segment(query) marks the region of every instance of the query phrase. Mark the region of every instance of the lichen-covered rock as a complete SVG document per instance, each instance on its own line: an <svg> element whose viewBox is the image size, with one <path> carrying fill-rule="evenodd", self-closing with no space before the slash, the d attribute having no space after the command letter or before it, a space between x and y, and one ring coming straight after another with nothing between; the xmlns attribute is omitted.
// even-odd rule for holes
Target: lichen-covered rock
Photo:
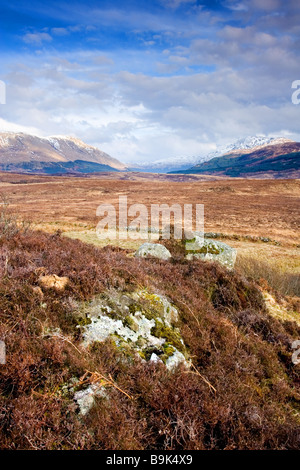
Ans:
<svg viewBox="0 0 300 470"><path fill-rule="evenodd" d="M100 396L104 398L107 398L107 394L103 388L96 384L93 384L83 390L77 391L74 396L74 399L77 404L79 408L80 415L84 416L88 413L93 406L95 402L95 397Z"/></svg>
<svg viewBox="0 0 300 470"><path fill-rule="evenodd" d="M135 254L136 257L141 257L145 258L149 257L153 257L164 260L168 260L171 258L171 254L168 249L164 246L156 243L145 243L139 247Z"/></svg>
<svg viewBox="0 0 300 470"><path fill-rule="evenodd" d="M86 325L84 335L84 345L86 346L94 341L98 341L102 342L110 336L119 336L126 342L130 341L134 343L138 342L140 336L146 340L150 344L154 346L159 346L163 343L162 339L152 336L151 331L155 326L155 319L148 320L141 312L137 312L134 316L130 316L137 326L137 331L133 331L129 326L124 325L124 321L117 319L111 318L105 315L101 314L97 316L92 316L90 324Z"/></svg>
<svg viewBox="0 0 300 470"><path fill-rule="evenodd" d="M236 259L237 252L235 248L231 247L224 243L219 241L209 239L205 239L196 235L193 239L186 242L186 250L187 252L186 259L190 260L199 258L200 259L211 261L216 261L229 269L233 269Z"/></svg>
<svg viewBox="0 0 300 470"><path fill-rule="evenodd" d="M160 294L156 293L155 294L147 292L146 290L141 290L132 294L132 298L137 301L141 299L145 300L151 304L151 308L155 310L159 315L160 317L164 319L168 326L172 326L174 324L179 321L179 316L177 308L169 302L169 300L164 296Z"/></svg>
<svg viewBox="0 0 300 470"><path fill-rule="evenodd" d="M102 342L109 338L113 340L117 347L125 353L130 360L137 356L147 361L163 362L170 371L181 362L187 363L185 356L187 352L179 330L176 325L179 319L178 311L164 295L150 293L146 289L126 294L111 290L84 306L84 314L88 321L82 322L77 326L82 330L83 346L87 347L95 341Z"/></svg>
<svg viewBox="0 0 300 470"><path fill-rule="evenodd" d="M159 357L157 354L153 353L152 354L149 361L151 362L158 363L162 363L163 365L163 362Z"/></svg>
<svg viewBox="0 0 300 470"><path fill-rule="evenodd" d="M186 363L186 360L182 353L177 350L175 350L173 354L166 360L166 366L168 370L171 370L178 366L181 363Z"/></svg>

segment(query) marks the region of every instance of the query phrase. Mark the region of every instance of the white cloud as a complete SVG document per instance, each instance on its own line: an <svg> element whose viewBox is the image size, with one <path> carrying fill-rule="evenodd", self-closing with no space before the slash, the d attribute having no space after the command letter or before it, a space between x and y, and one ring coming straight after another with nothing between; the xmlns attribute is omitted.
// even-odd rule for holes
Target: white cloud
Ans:
<svg viewBox="0 0 300 470"><path fill-rule="evenodd" d="M38 128L30 126L26 126L7 121L4 119L0 118L0 132L22 132L35 135L41 136L42 134Z"/></svg>
<svg viewBox="0 0 300 470"><path fill-rule="evenodd" d="M48 33L44 32L36 32L34 33L26 33L23 37L24 42L29 44L33 44L40 45L44 42L48 42L52 41L52 38Z"/></svg>
<svg viewBox="0 0 300 470"><path fill-rule="evenodd" d="M51 50L55 51L56 37L61 44L65 32L97 34L97 28L92 24L90 15L81 14L86 24L27 33L23 38L27 44L43 45L43 55L27 52L11 58L12 65L9 69L8 58L1 66L7 73L1 77L7 84L7 105L1 107L0 127L45 135L54 134L75 135L124 161L153 160L183 155L190 156L203 154L217 144L224 144L247 135L257 134L275 135L283 133L300 137L298 128L300 108L291 103L291 82L299 78L299 59L300 43L296 32L299 27L297 4L292 0L286 10L280 10L280 16L273 13L274 1L265 1L265 9L256 10L257 20L246 27L243 19L252 17L252 3L248 0L230 3L232 18L244 18L232 26L203 9L198 10L190 1L194 14L167 16L167 9L158 17L151 13L134 12L126 17L131 36L138 38L139 45L116 45L108 50L80 45L69 52L47 52L44 46L52 40ZM124 23L124 12L114 9L93 11L96 24L111 25L112 18L116 28ZM171 10L185 3L175 0L163 2Z"/></svg>
<svg viewBox="0 0 300 470"><path fill-rule="evenodd" d="M182 5L187 4L195 4L196 2L196 0L160 0L160 3L164 6L168 8L176 9Z"/></svg>
<svg viewBox="0 0 300 470"><path fill-rule="evenodd" d="M68 28L56 27L55 28L51 28L51 32L53 35L60 36L65 36L69 34L69 32Z"/></svg>

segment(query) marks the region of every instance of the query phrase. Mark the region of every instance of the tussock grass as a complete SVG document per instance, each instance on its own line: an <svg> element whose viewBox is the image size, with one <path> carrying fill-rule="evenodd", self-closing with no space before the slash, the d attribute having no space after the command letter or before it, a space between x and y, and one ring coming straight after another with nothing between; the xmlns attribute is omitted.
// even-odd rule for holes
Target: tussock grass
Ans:
<svg viewBox="0 0 300 470"><path fill-rule="evenodd" d="M251 257L240 255L237 258L236 268L240 270L244 275L258 281L262 279L266 280L270 287L278 291L283 295L296 296L300 296L300 274L296 272L290 272L290 268L289 264L285 262L284 258L274 261Z"/></svg>
<svg viewBox="0 0 300 470"><path fill-rule="evenodd" d="M15 237L19 233L26 233L32 226L31 222L23 221L25 220L20 220L18 216L12 211L9 204L9 200L4 195L0 194L0 237L11 238Z"/></svg>

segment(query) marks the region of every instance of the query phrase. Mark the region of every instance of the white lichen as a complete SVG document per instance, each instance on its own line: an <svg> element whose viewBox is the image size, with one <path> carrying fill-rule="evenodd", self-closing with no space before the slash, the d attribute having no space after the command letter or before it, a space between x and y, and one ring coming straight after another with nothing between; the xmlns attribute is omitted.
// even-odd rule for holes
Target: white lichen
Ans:
<svg viewBox="0 0 300 470"><path fill-rule="evenodd" d="M90 410L93 406L95 402L95 398L98 396L100 397L107 398L108 396L104 388L96 384L93 384L83 390L77 391L74 395L74 400L77 404L79 408L80 415L85 416Z"/></svg>
<svg viewBox="0 0 300 470"><path fill-rule="evenodd" d="M109 291L85 306L84 310L89 323L77 327L82 328L83 346L87 347L94 342L102 342L109 338L113 339L117 346L123 347L125 342L139 357L155 362L164 362L170 371L181 362L188 364L184 355L171 343L172 348L169 358L166 353L170 340L164 336L164 331L174 333L178 336L184 350L184 343L180 336L179 330L174 326L180 317L178 311L164 295L149 293L146 289L132 293L121 294L116 291ZM159 328L159 335L156 333ZM135 353L131 356L136 357ZM149 359L149 350L151 354Z"/></svg>

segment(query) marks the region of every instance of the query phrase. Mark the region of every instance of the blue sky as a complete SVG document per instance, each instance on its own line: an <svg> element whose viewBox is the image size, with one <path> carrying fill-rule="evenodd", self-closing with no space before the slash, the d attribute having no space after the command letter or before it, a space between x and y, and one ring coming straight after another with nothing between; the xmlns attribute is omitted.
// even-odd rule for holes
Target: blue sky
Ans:
<svg viewBox="0 0 300 470"><path fill-rule="evenodd" d="M300 138L299 125L300 107L291 103L291 83L300 78L300 5L298 0L224 0L220 1L194 0L109 0L82 2L21 0L9 2L0 1L0 79L6 83L7 103L0 106L0 130L22 131L40 135L74 135L126 162L148 161L181 156L203 155L220 145L253 134L280 135L296 139Z"/></svg>

